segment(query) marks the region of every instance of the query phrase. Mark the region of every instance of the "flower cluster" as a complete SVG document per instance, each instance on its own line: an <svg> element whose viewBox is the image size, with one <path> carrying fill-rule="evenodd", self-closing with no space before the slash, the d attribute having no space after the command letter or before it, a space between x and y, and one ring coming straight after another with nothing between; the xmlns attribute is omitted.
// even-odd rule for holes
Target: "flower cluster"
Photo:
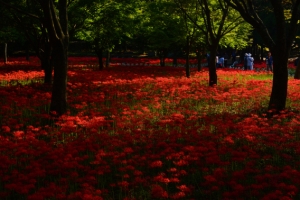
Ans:
<svg viewBox="0 0 300 200"><path fill-rule="evenodd" d="M272 85L272 75L266 72L244 71L232 69L218 69L219 86L208 87L208 71L192 69L190 78L186 78L184 68L137 65L132 66L114 65L101 71L80 68L76 65L91 65L97 62L97 58L70 58L70 68L68 74L68 97L69 109L66 114L54 119L48 113L51 96L50 89L40 83L24 85L8 85L0 87L0 199L27 199L31 200L48 199L122 199L126 200L155 199L299 199L300 171L299 146L300 118L295 111L300 109L299 80L289 79L288 101L287 110L269 117L266 110ZM6 70L0 71L1 78L33 79L43 75L35 69L24 71L25 64L20 71L10 72ZM115 62L134 62L123 58ZM147 62L157 62L149 58Z"/></svg>

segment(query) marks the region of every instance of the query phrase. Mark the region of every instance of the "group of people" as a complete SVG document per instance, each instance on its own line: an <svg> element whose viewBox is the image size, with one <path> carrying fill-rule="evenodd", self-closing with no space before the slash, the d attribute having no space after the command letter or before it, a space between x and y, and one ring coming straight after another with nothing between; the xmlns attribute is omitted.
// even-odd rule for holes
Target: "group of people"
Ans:
<svg viewBox="0 0 300 200"><path fill-rule="evenodd" d="M244 60L244 70L253 70L254 63L254 59L251 54L252 53L245 53ZM267 56L266 57L266 70L269 71L273 72L273 58L271 54L271 52L268 52Z"/></svg>
<svg viewBox="0 0 300 200"><path fill-rule="evenodd" d="M253 70L254 68L254 59L251 54L252 53L245 53L244 60L244 70ZM270 51L269 53L268 51L266 58L266 70L269 71L273 72L273 58ZM220 55L222 56L216 56L216 67L219 68L225 67L225 61L224 56ZM236 51L233 51L232 56L232 65L229 67L236 67L234 66L240 62L240 59L238 62L236 59ZM210 57L209 53L206 54L207 58L207 62L208 62Z"/></svg>

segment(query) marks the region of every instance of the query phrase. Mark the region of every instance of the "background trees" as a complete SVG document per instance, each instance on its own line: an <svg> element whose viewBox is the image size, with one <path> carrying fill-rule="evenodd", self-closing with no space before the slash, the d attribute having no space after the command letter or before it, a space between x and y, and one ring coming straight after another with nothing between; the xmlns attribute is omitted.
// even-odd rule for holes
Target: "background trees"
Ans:
<svg viewBox="0 0 300 200"><path fill-rule="evenodd" d="M209 85L212 86L217 84L216 62L215 60L219 46L229 46L233 48L238 45L243 46L246 44L247 38L250 34L250 26L241 18L240 14L230 7L228 6L226 2L219 0L210 1L206 0L188 0L190 1L175 0L175 1L184 14L184 17L191 21L202 34L202 36L205 40L206 47L210 54L209 67Z"/></svg>
<svg viewBox="0 0 300 200"><path fill-rule="evenodd" d="M106 56L107 65L109 65L109 55L112 50L119 51L119 57L128 50L134 49L142 54L146 51L154 51L160 56L161 66L165 65L164 60L167 55L173 57L175 66L179 53L185 51L186 59L190 55L189 51L198 52L198 57L206 51L210 53L209 72L209 85L217 85L217 78L215 58L218 53L219 49L225 47L242 49L248 45L249 38L252 34L252 25L255 29L254 33L259 33L255 40L262 46L266 46L272 51L274 58L274 74L273 87L269 107L279 110L284 109L287 92L287 60L297 32L299 16L299 0L291 1L272 0L268 1L245 0L241 1L233 0L169 0L151 1L115 0L111 1L105 0L94 1L90 0L29 0L25 1L12 1L8 2L0 1L1 7L1 16L6 19L10 19L13 23L1 20L0 37L2 44L20 38L30 44L41 60L42 65L45 70L45 82L51 83L52 65L54 69L53 87L51 105L51 110L61 114L65 112L67 108L66 88L67 78L67 61L69 37L73 40L80 40L91 44L95 53L99 59L99 69L103 69L102 57ZM187 77L189 77L189 64L187 59ZM24 30L21 35L18 30Z"/></svg>

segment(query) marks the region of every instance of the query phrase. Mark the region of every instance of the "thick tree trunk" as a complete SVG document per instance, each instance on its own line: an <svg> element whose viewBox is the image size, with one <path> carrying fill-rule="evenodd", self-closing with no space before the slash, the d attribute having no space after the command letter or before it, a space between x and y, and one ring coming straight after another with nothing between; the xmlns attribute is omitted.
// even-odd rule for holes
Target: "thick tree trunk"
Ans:
<svg viewBox="0 0 300 200"><path fill-rule="evenodd" d="M53 44L53 48L52 61L54 68L54 75L52 93L50 111L55 111L57 115L61 115L67 111L67 68L68 64L67 55L67 48L63 41L59 40Z"/></svg>
<svg viewBox="0 0 300 200"><path fill-rule="evenodd" d="M186 41L186 77L189 78L190 78L190 69L189 60L190 46L190 41L189 36L187 36Z"/></svg>
<svg viewBox="0 0 300 200"><path fill-rule="evenodd" d="M273 54L272 52L274 62L273 63L273 81L272 90L269 103L269 110L274 110L277 112L285 109L286 103L287 94L288 82L288 69L287 67L288 57L287 53L282 53L285 52L280 50L283 48L277 48L279 49L274 49Z"/></svg>
<svg viewBox="0 0 300 200"><path fill-rule="evenodd" d="M7 61L7 43L4 43L4 62L6 65Z"/></svg>
<svg viewBox="0 0 300 200"><path fill-rule="evenodd" d="M41 61L41 66L44 71L44 84L51 84L52 82L52 73L53 69L51 63L50 58L42 58L40 59Z"/></svg>
<svg viewBox="0 0 300 200"><path fill-rule="evenodd" d="M51 62L51 46L48 40L48 39L45 38L41 41L43 42L38 45L40 45L38 49L36 50L37 52L37 54L41 62L41 67L44 71L44 83L47 84L51 84L52 82L52 74L53 68Z"/></svg>

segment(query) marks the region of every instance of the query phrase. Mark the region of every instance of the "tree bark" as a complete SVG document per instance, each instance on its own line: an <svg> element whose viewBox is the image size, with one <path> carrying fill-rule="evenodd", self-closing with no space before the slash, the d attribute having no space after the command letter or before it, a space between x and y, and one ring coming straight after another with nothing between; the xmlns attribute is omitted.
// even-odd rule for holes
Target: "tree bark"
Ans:
<svg viewBox="0 0 300 200"><path fill-rule="evenodd" d="M99 68L99 70L103 70L104 69L103 60L103 49L101 48L97 49L95 49L95 52L98 58Z"/></svg>
<svg viewBox="0 0 300 200"><path fill-rule="evenodd" d="M159 55L160 59L160 66L164 67L165 65L165 55L164 50L161 50Z"/></svg>
<svg viewBox="0 0 300 200"><path fill-rule="evenodd" d="M107 50L106 59L106 67L109 67L110 65L110 52L111 51Z"/></svg>
<svg viewBox="0 0 300 200"><path fill-rule="evenodd" d="M44 84L51 84L52 82L52 73L53 69L51 63L50 58L44 57L42 57L40 58L41 62L41 67L44 71Z"/></svg>
<svg viewBox="0 0 300 200"><path fill-rule="evenodd" d="M4 62L6 65L7 61L7 43L4 43Z"/></svg>
<svg viewBox="0 0 300 200"><path fill-rule="evenodd" d="M216 64L216 59L218 47L218 43L214 44L209 46L210 55L210 59L208 64L209 70L209 86L212 86L217 85L217 81Z"/></svg>
<svg viewBox="0 0 300 200"><path fill-rule="evenodd" d="M60 40L57 40L53 46L52 62L54 67L54 73L52 90L52 94L50 110L55 112L59 115L60 115L64 114L67 110L67 67L68 65L66 49L64 42Z"/></svg>
<svg viewBox="0 0 300 200"><path fill-rule="evenodd" d="M175 50L173 56L173 66L176 67L177 67L177 63L178 65L177 60L177 50Z"/></svg>
<svg viewBox="0 0 300 200"><path fill-rule="evenodd" d="M288 51L284 51L284 47L276 49L274 48L272 53L274 62L273 63L273 81L272 90L270 98L268 110L274 110L277 112L285 109L287 95L288 83L288 70L287 65L288 55Z"/></svg>

